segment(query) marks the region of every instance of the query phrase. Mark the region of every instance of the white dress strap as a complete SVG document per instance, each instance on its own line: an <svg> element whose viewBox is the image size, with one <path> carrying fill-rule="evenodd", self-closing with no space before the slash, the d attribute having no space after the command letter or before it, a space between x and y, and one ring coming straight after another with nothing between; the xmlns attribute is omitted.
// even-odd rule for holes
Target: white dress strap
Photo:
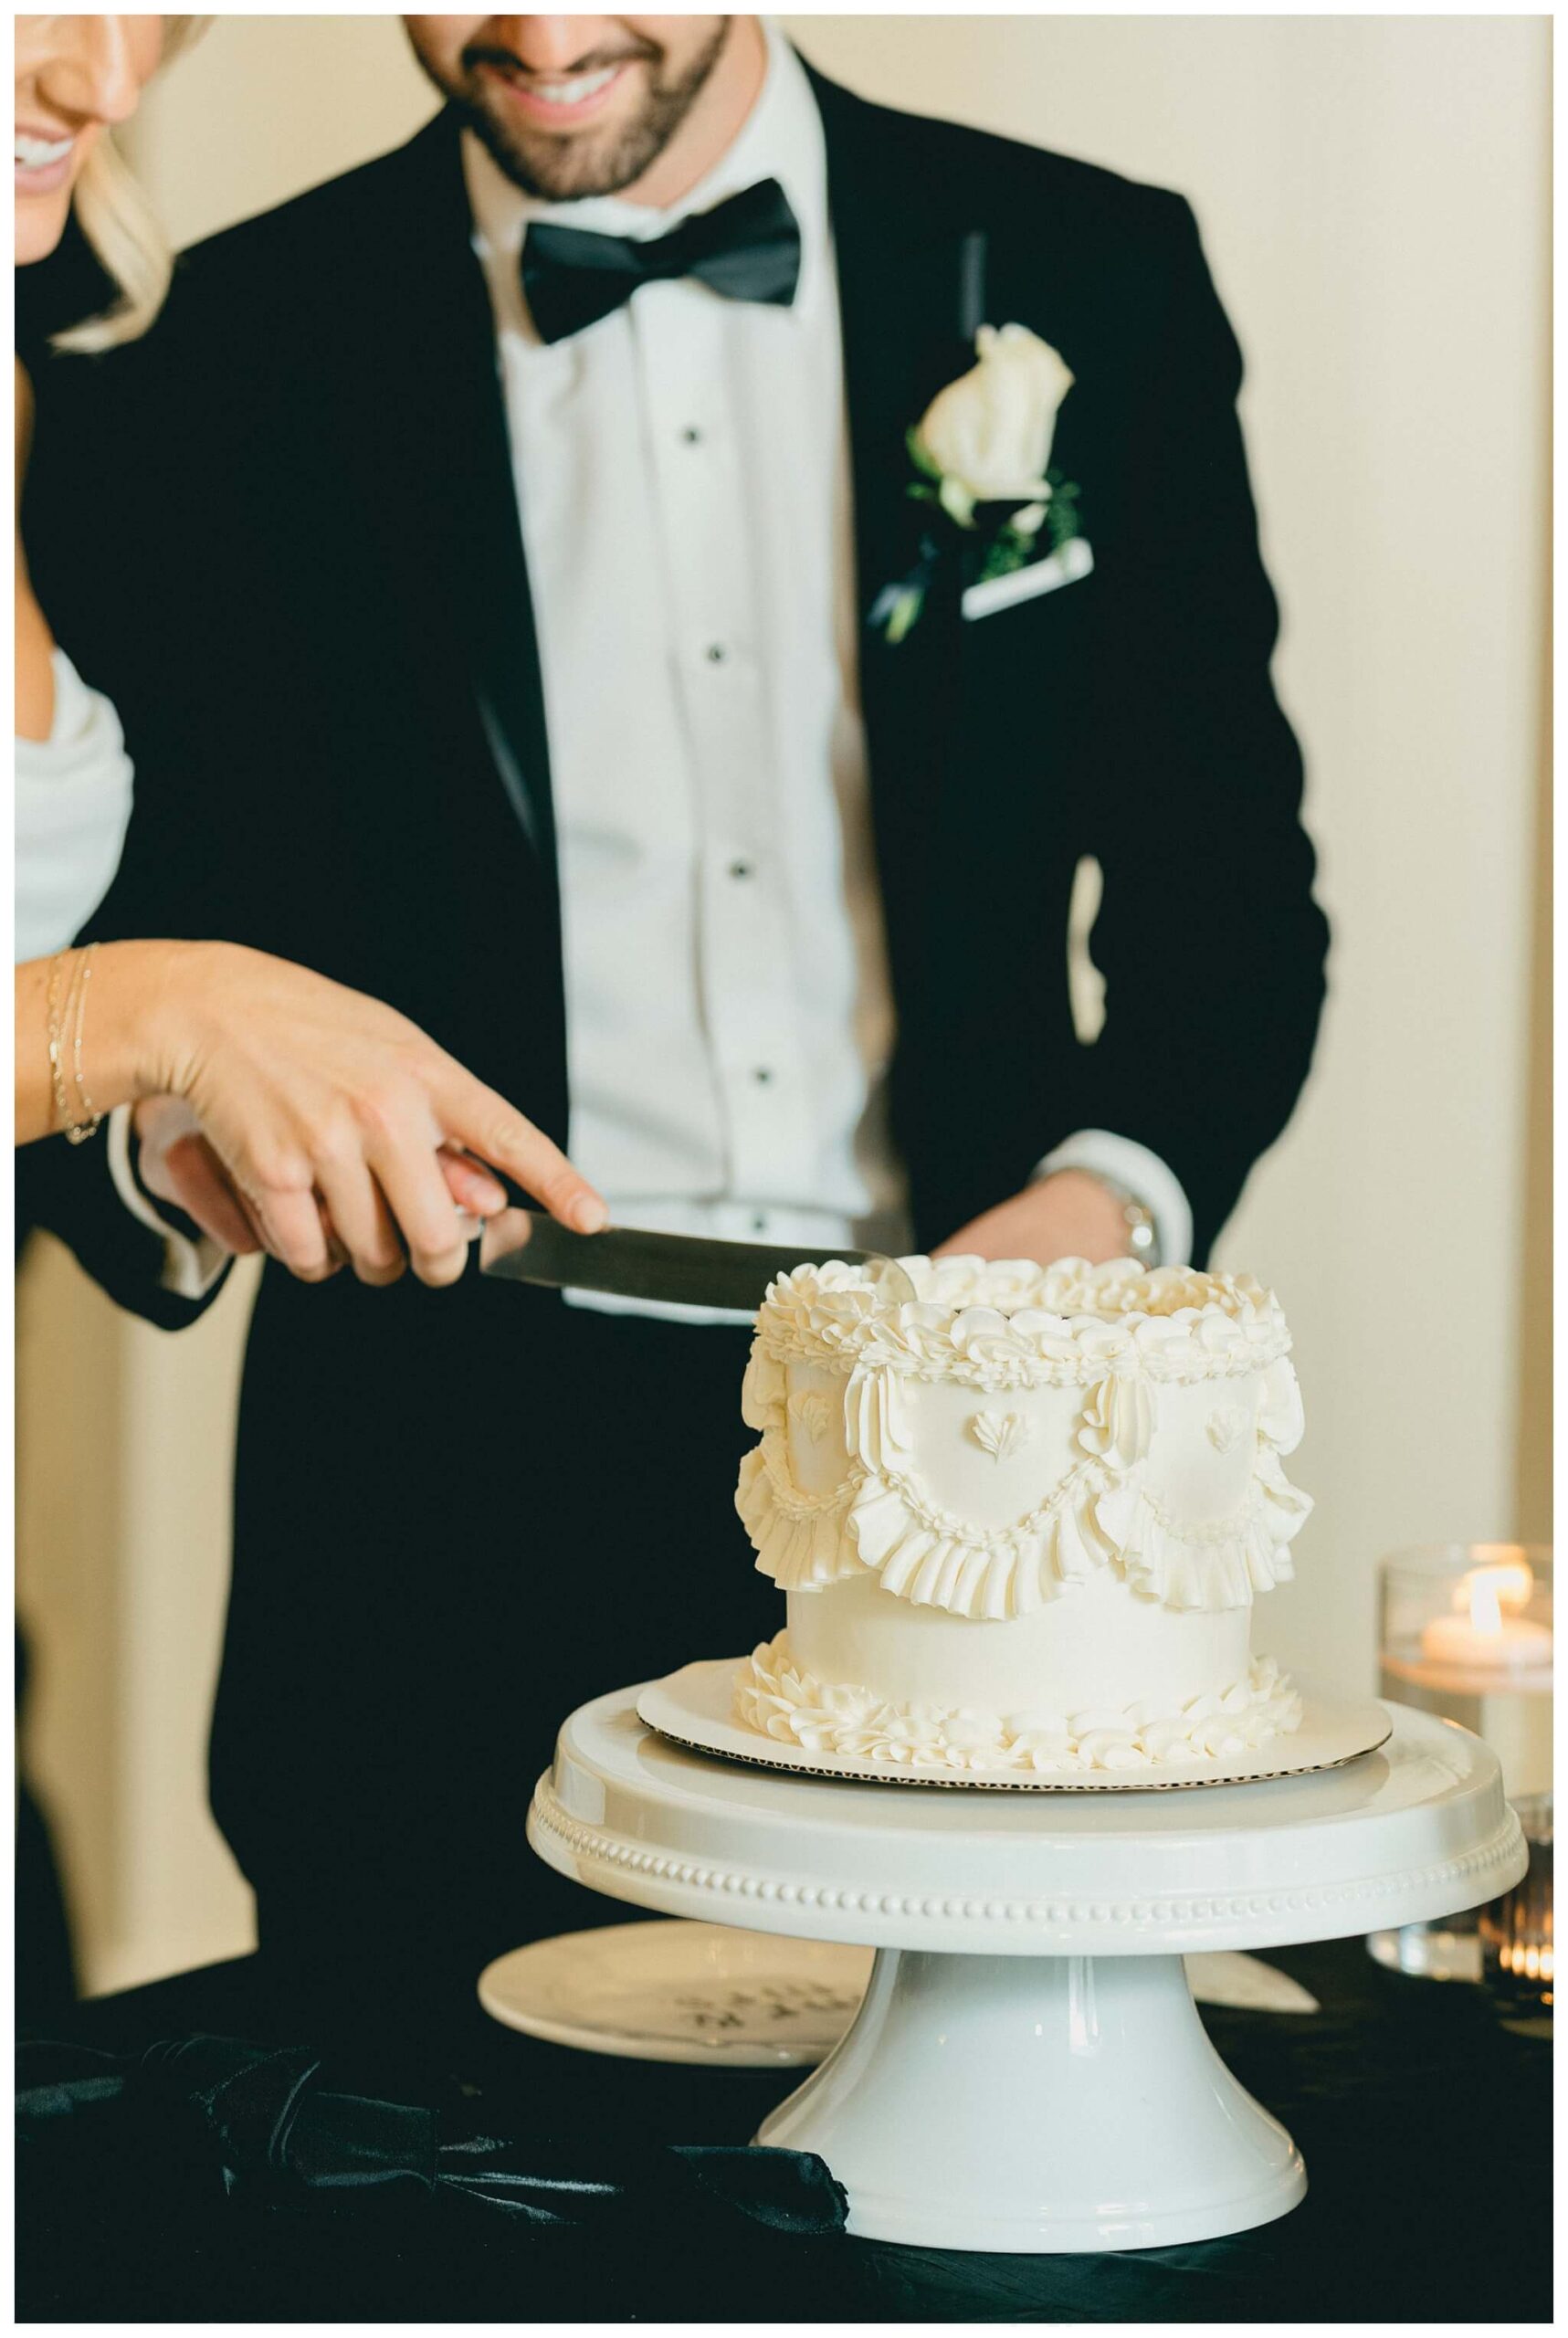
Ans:
<svg viewBox="0 0 1568 2338"><path fill-rule="evenodd" d="M63 649L53 652L55 709L47 741L16 740L16 960L19 962L52 953L68 944L103 900L118 866L132 807L132 770L115 711L107 699L83 683Z"/></svg>

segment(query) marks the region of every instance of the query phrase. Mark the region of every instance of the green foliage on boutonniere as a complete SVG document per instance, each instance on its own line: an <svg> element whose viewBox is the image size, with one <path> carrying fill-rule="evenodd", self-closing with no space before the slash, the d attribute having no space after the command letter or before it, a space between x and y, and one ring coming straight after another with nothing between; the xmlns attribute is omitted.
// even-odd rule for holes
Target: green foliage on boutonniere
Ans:
<svg viewBox="0 0 1568 2338"><path fill-rule="evenodd" d="M1082 532L1079 512L1079 486L1053 469L1046 473L1047 496L995 518L999 507L942 491L953 483L944 481L915 428L906 434L906 446L918 476L905 487L908 499L929 507L931 527L921 538L919 561L905 577L885 587L872 606L868 622L892 646L903 640L920 617L936 566L945 549L969 570L971 582L986 582L1016 573L1041 556L1042 535L1051 553Z"/></svg>
<svg viewBox="0 0 1568 2338"><path fill-rule="evenodd" d="M1046 512L1046 526L1053 552L1081 533L1078 507L1080 490L1077 483L1064 479L1056 471L1047 474L1053 490Z"/></svg>
<svg viewBox="0 0 1568 2338"><path fill-rule="evenodd" d="M985 582L1017 572L1037 558L1040 536L1043 531L1053 552L1080 532L1077 507L1079 489L1053 470L1047 475L1050 491L1047 500L1026 507L1001 523L984 550L975 581Z"/></svg>

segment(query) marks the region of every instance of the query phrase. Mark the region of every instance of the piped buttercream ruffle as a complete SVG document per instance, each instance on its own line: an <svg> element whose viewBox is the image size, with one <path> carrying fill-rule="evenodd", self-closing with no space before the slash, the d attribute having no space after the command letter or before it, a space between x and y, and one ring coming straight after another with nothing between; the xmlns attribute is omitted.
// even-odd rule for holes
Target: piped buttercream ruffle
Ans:
<svg viewBox="0 0 1568 2338"><path fill-rule="evenodd" d="M822 1498L800 1494L789 1478L782 1432L771 1428L742 1462L735 1500L736 1508L753 1546L756 1566L785 1591L826 1585L865 1570L843 1531L847 1487Z"/></svg>
<svg viewBox="0 0 1568 2338"><path fill-rule="evenodd" d="M1041 1775L1150 1770L1159 1764L1237 1759L1300 1726L1301 1698L1271 1659L1256 1659L1243 1679L1165 1712L1148 1701L1121 1709L1003 1716L928 1704L895 1705L854 1684L822 1682L795 1664L786 1632L755 1649L736 1672L734 1718L773 1740L880 1767L926 1773L997 1771Z"/></svg>
<svg viewBox="0 0 1568 2338"><path fill-rule="evenodd" d="M972 1618L1003 1619L1032 1612L1058 1594L1061 1586L1115 1559L1115 1548L1100 1529L1094 1502L1100 1473L1089 1467L1074 1472L1037 1511L1002 1531L975 1528L929 1502L909 1480L868 1476L855 1489L845 1525L863 1564L879 1572L883 1589L911 1602Z"/></svg>

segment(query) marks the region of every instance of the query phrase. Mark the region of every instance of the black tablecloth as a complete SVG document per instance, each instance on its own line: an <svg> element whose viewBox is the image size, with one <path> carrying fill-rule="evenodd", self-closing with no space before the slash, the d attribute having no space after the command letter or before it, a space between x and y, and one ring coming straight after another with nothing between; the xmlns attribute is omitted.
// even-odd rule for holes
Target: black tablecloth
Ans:
<svg viewBox="0 0 1568 2338"><path fill-rule="evenodd" d="M345 2194L340 2206L226 2198L220 2178L97 2139L27 2155L18 2173L17 2312L21 2321L579 2321L1548 2322L1550 2318L1550 2046L1504 2030L1480 1990L1408 1980L1375 1966L1359 1939L1269 1954L1322 2002L1316 2017L1204 2008L1215 2045L1238 2079L1293 2133L1309 2165L1309 2197L1287 2218L1226 2240L1151 2251L1059 2257L991 2257L747 2230L700 2241L652 2217L614 2246L581 2231L517 2227L461 2202ZM435 2106L446 2126L551 2141L575 2155L605 2134L691 2143L743 2142L797 2074L696 2069L614 2059L543 2045L497 2028L474 2006L453 2006L449 2031L412 2060L406 2038L347 2048L279 2033L277 1978L253 1956L79 2006L65 2035L120 2053L197 2031L318 2048L344 2088Z"/></svg>

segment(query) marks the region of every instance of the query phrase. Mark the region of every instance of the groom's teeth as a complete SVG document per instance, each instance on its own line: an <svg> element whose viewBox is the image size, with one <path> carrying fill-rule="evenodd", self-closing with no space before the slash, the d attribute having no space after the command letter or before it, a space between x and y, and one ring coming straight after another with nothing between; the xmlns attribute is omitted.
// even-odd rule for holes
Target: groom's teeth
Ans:
<svg viewBox="0 0 1568 2338"><path fill-rule="evenodd" d="M15 165L26 169L42 169L63 160L70 152L74 141L68 136L58 141L45 141L16 132L15 135Z"/></svg>
<svg viewBox="0 0 1568 2338"><path fill-rule="evenodd" d="M545 103L564 106L580 103L609 84L618 68L613 67L555 84L535 83L531 93Z"/></svg>

